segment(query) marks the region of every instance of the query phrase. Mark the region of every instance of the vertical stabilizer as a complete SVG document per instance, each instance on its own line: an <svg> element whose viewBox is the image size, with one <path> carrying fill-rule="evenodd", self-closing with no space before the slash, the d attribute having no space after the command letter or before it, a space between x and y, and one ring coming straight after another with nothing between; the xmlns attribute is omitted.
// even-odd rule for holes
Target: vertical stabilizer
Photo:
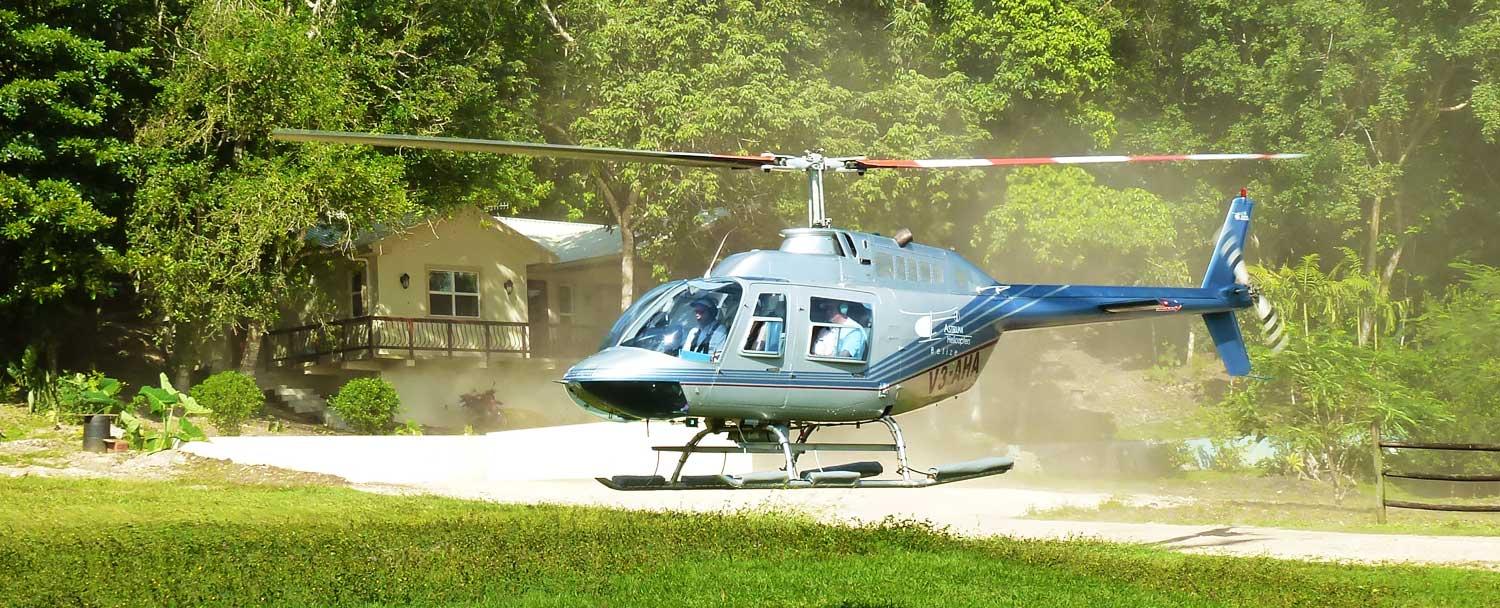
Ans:
<svg viewBox="0 0 1500 608"><path fill-rule="evenodd" d="M1254 203L1241 190L1242 195L1233 200L1215 245L1202 286L1208 288L1228 286L1236 282L1235 268L1241 261L1247 237Z"/></svg>

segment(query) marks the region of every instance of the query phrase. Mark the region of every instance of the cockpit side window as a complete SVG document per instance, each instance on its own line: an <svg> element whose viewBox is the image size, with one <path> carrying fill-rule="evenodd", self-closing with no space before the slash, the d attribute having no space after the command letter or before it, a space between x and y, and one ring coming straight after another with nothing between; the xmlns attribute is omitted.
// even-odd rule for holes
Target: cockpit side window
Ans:
<svg viewBox="0 0 1500 608"><path fill-rule="evenodd" d="M850 362L863 362L867 360L872 321L870 308L866 304L852 301L813 297L810 303L809 317L811 333L809 344L808 358Z"/></svg>
<svg viewBox="0 0 1500 608"><path fill-rule="evenodd" d="M748 356L765 357L778 357L782 354L785 336L786 297L781 293L761 293L758 298L742 348L742 353Z"/></svg>
<svg viewBox="0 0 1500 608"><path fill-rule="evenodd" d="M728 333L738 309L743 290L737 283L721 283L691 280L670 296L665 295L636 313L646 319L633 336L621 342L621 346L648 349L693 361L704 362L717 361L722 355Z"/></svg>

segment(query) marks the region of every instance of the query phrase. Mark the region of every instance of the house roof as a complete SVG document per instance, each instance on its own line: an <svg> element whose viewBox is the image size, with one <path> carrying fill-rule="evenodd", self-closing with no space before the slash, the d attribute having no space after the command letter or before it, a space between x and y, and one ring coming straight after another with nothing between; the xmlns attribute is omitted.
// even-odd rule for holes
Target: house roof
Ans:
<svg viewBox="0 0 1500 608"><path fill-rule="evenodd" d="M564 263L601 257L620 255L623 249L620 234L614 227L598 224L497 216L491 218L530 240L556 257L556 263ZM354 246L365 246L384 239L403 230L402 226L411 227L426 220L417 216L412 216L397 225L378 225L371 229L359 232L351 239ZM341 228L333 225L322 225L310 229L306 235L307 242L320 247L333 247L340 243L344 234Z"/></svg>
<svg viewBox="0 0 1500 608"><path fill-rule="evenodd" d="M620 255L623 249L620 234L614 227L597 224L496 216L496 220L537 243L555 255L558 264L600 257Z"/></svg>

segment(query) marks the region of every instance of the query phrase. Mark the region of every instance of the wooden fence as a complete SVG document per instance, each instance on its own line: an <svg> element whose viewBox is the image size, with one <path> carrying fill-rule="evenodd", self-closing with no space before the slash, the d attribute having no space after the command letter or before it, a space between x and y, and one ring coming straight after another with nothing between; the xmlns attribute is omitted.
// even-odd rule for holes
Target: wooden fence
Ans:
<svg viewBox="0 0 1500 608"><path fill-rule="evenodd" d="M1387 507L1456 512L1500 512L1500 505L1460 505L1391 500L1386 499L1385 478L1414 479L1453 482L1500 482L1500 475L1445 474L1413 472L1391 472L1384 468L1383 449L1414 449L1477 452L1500 452L1500 445L1477 444L1422 443L1384 440L1378 424L1371 426L1375 469L1377 473L1376 490L1378 504L1377 519L1379 523L1386 523L1386 511Z"/></svg>

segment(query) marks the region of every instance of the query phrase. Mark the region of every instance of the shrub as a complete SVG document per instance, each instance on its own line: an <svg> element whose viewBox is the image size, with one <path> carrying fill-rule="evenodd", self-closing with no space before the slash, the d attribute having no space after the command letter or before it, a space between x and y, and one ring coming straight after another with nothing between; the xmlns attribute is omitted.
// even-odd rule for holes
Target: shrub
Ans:
<svg viewBox="0 0 1500 608"><path fill-rule="evenodd" d="M84 416L96 414L117 414L124 406L118 396L123 388L123 384L98 372L66 374L60 377L57 384L56 412L59 420L74 424L82 422Z"/></svg>
<svg viewBox="0 0 1500 608"><path fill-rule="evenodd" d="M358 432L366 434L385 434L392 425L394 416L399 406L399 398L393 386L386 380L379 378L357 378L347 382L329 403L330 408Z"/></svg>
<svg viewBox="0 0 1500 608"><path fill-rule="evenodd" d="M236 371L224 371L211 376L190 390L190 395L203 405L211 409L210 419L223 435L239 435L241 424L247 419L259 412L265 402L264 395L251 377Z"/></svg>

